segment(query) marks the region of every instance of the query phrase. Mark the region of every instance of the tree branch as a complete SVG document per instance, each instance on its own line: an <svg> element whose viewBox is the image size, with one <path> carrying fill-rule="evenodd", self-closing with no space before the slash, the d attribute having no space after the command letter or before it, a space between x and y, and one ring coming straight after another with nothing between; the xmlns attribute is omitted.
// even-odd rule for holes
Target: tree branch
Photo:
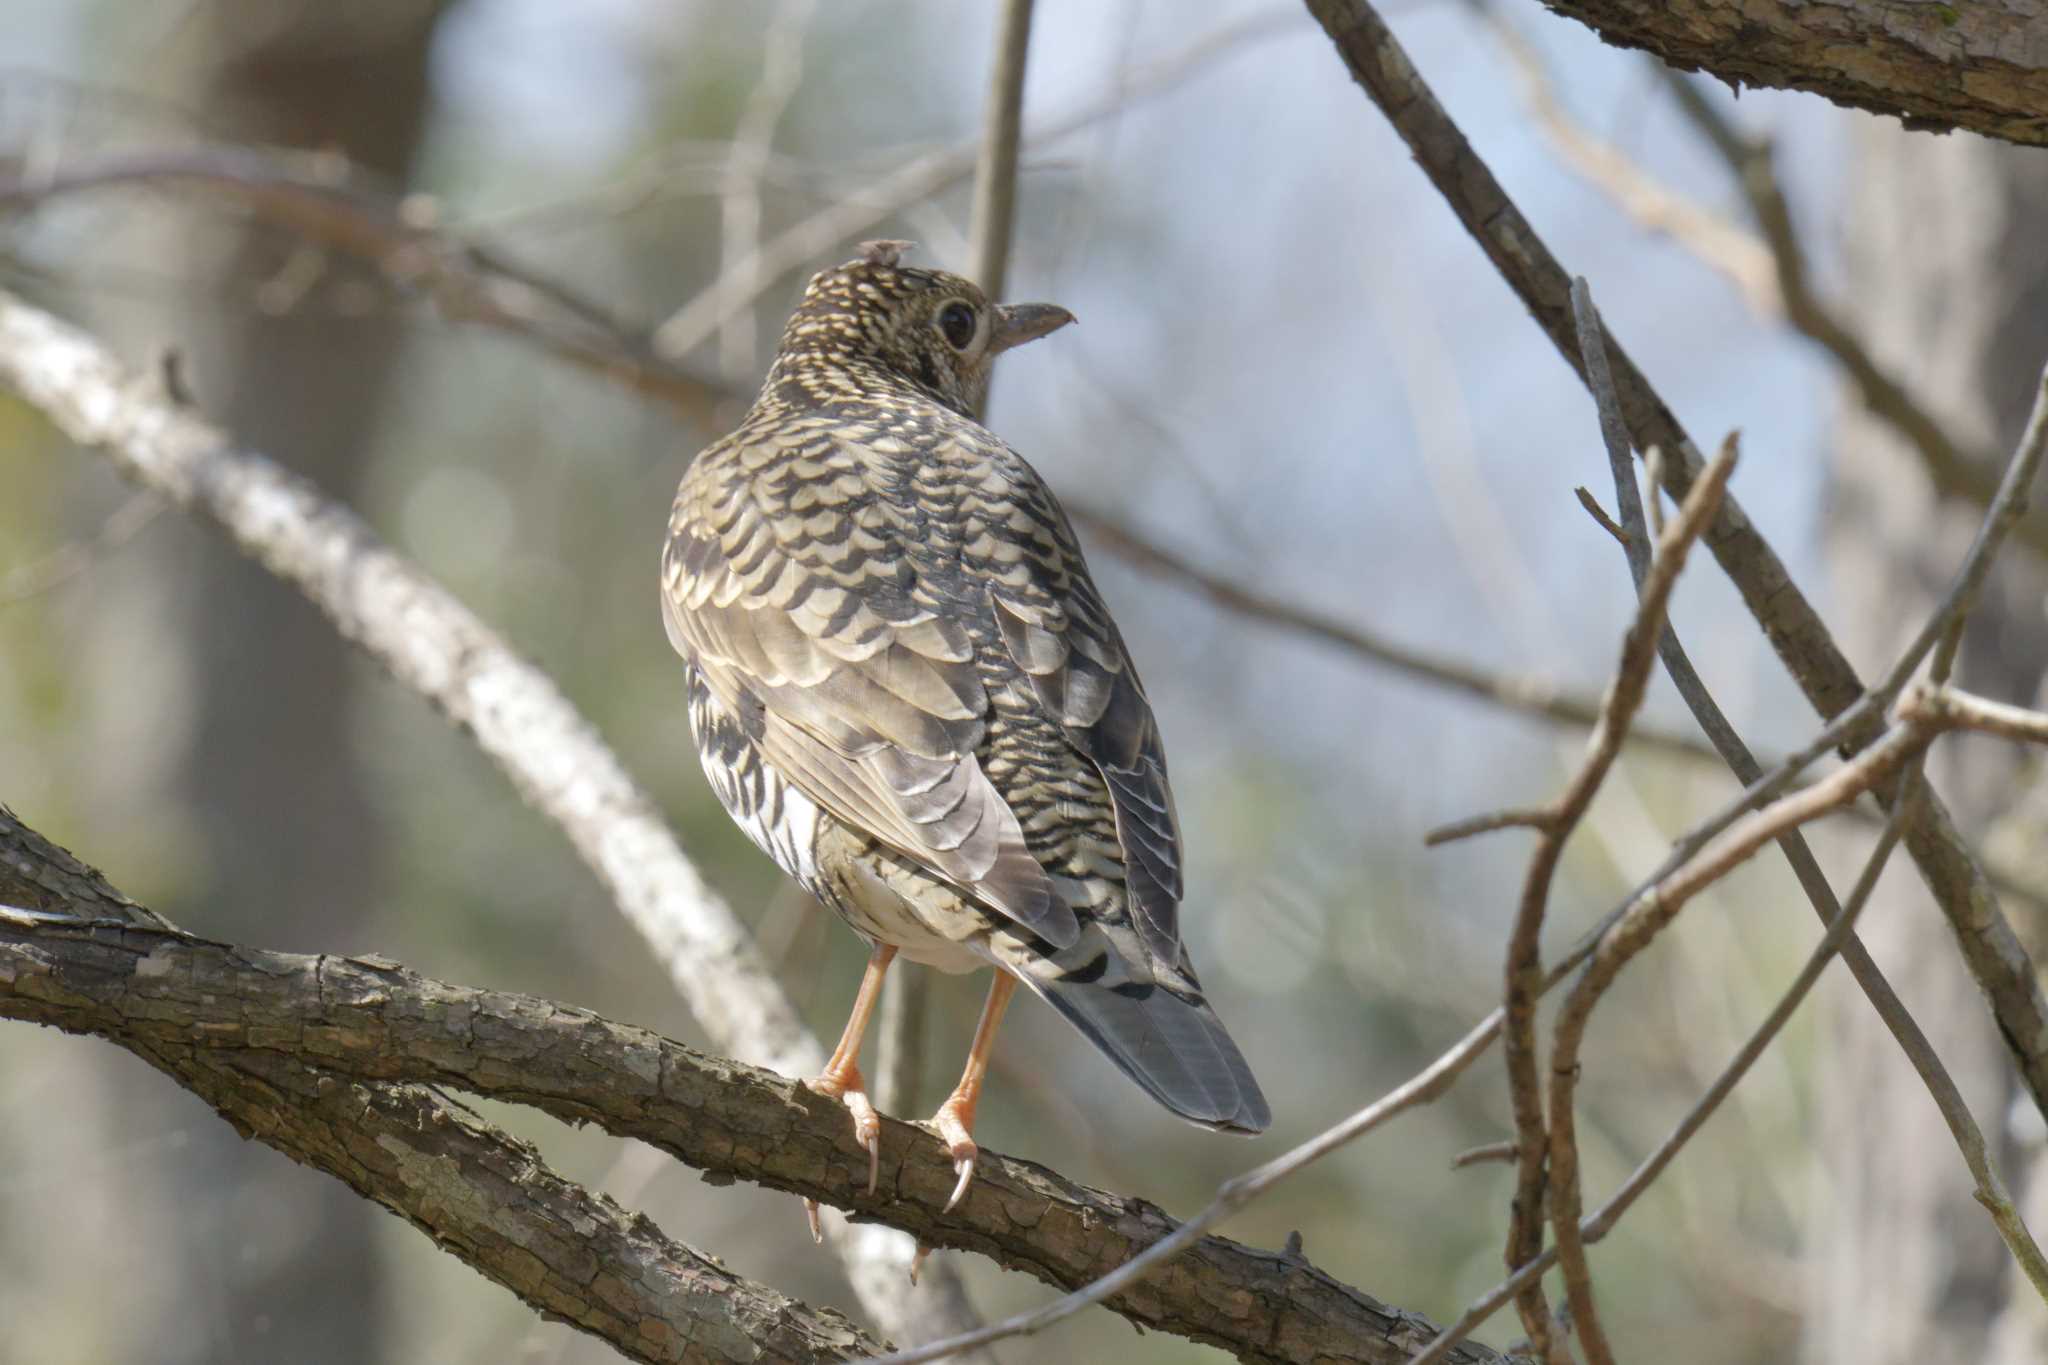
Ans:
<svg viewBox="0 0 2048 1365"><path fill-rule="evenodd" d="M323 999L330 959L292 959L199 944L120 895L94 871L23 826L0 805L0 1015L111 1038L205 1100L241 1133L328 1174L411 1222L443 1248L537 1309L602 1339L631 1359L652 1362L813 1362L870 1353L879 1344L835 1311L815 1310L727 1271L716 1259L666 1237L651 1222L552 1172L536 1152L435 1092L431 1072L371 1079L321 1060L348 1052L327 1042L338 1033L363 1038L363 964L338 966L341 991L318 1018L269 1007L293 997ZM440 995L432 1025L446 1042L460 1005ZM274 971L261 1001L236 981ZM24 910L13 904L27 891L36 904Z"/></svg>
<svg viewBox="0 0 2048 1365"><path fill-rule="evenodd" d="M1778 844L1815 913L1829 928L1822 947L1839 937L1839 951L1855 981L1921 1080L1952 1133L1977 1185L1977 1193L2016 1259L2041 1289L2042 1257L1990 1159L1984 1139L1955 1082L1925 1034L1853 931L1853 919L1902 828L1903 807L1895 807L1846 910L1840 904L1805 840L1796 829L1781 834ZM1621 536L1639 592L1648 568L1633 551L1633 539L1649 533L1604 345L1602 328L1585 279L1574 279L1571 294L1579 345L1587 363L1588 385L1595 398L1617 499L1626 527ZM1675 687L1731 770L1746 785L1756 783L1764 772L1694 669L1673 627L1667 626L1659 651ZM1568 1265L1579 1252L1573 1243L1578 1214L1577 1159L1569 1129L1574 1117L1567 1112L1553 1119L1551 1171L1556 1184L1552 1214L1561 1259ZM1935 615L1961 621L1975 589L1966 580ZM2031 713L1983 702L1970 719L1999 711L2007 723L2023 727ZM1574 1304L1574 1321L1583 1324L1592 1313ZM2016 738L2048 739L2048 735L2007 732ZM1912 800L1915 807L1926 795L1923 781ZM1796 990L1785 1002L1786 1013L1797 1000ZM1968 725L1959 708L1950 718ZM1651 473L1652 507L1657 488ZM1814 970L1826 959L1817 952ZM1989 562L1982 553L1970 562ZM1953 627L1941 639L1955 638Z"/></svg>
<svg viewBox="0 0 2048 1365"><path fill-rule="evenodd" d="M730 395L717 380L691 372L656 355L650 343L607 310L501 253L438 226L428 199L397 199L339 154L203 145L114 157L72 168L0 179L0 209L24 207L60 196L125 185L187 184L216 192L304 239L371 265L401 292L423 294L446 318L532 339L563 360L669 403L701 425L709 425L717 403Z"/></svg>
<svg viewBox="0 0 2048 1365"><path fill-rule="evenodd" d="M1713 516L1735 466L1737 449L1732 438L1698 484L1645 566L1644 583L1636 616L1628 631L1600 723L1589 742L1587 755L1565 790L1547 811L1538 844L1530 859L1504 963L1503 1043L1517 1137L1518 1174L1504 1259L1511 1270L1541 1251L1548 1142L1538 1065L1534 1011L1545 986L1539 943L1553 880L1567 842L1618 758L1625 733L1645 694L1665 628L1665 608L1691 547ZM1547 1357L1569 1362L1569 1351L1551 1339L1550 1309L1539 1282L1532 1280L1517 1297L1528 1339ZM1583 1265L1567 1267L1583 1275Z"/></svg>
<svg viewBox="0 0 2048 1365"><path fill-rule="evenodd" d="M1368 0L1306 0L1352 74L1401 135L1432 182L1565 358L1585 378L1569 304L1569 278L1444 110ZM1903 834L1906 845L1937 903L1956 927L1958 942L2037 1108L2048 1114L2048 1006L2031 963L1999 907L1997 892L1932 791ZM1705 541L1811 705L1831 722L1854 710L1866 689L1832 635L1735 498L1726 497ZM1662 449L1666 488L1682 501L1705 466L1696 447L1648 381L1609 334L1605 338L1622 415L1635 450ZM1888 696L1861 711L1854 731L1837 737L1855 747L1871 742Z"/></svg>
<svg viewBox="0 0 2048 1365"><path fill-rule="evenodd" d="M865 1160L838 1105L786 1077L695 1051L653 1033L535 997L447 986L383 961L274 953L105 920L52 921L0 912L0 1015L97 1035L144 1056L271 1144L325 1170L371 1137L346 1130L351 1108L321 1108L320 1073L361 1085L451 1087L647 1142L718 1179L740 1179L853 1208L935 1245L972 1250L1063 1288L1082 1285L1170 1233L1174 1224L1153 1204L1084 1187L1047 1169L984 1149L966 1200L945 1212L954 1177L946 1146L922 1128L884 1117L878 1193L864 1194ZM1338 1283L1300 1258L1205 1237L1173 1269L1108 1300L1111 1308L1144 1325L1226 1348L1253 1362L1400 1361L1435 1334L1435 1326ZM20 870L45 866L42 841L0 815L0 865ZM407 1171L370 1169L356 1173L384 1203L415 1198L391 1183ZM255 1078L267 1109L251 1109L234 1093ZM1500 1357L1474 1347L1458 1358L1476 1365ZM88 897L76 909L96 917L104 903ZM38 884L65 881L58 870L37 876ZM311 1079L284 1086L295 1066Z"/></svg>
<svg viewBox="0 0 2048 1365"><path fill-rule="evenodd" d="M444 272L473 260L476 269L510 270L499 250L405 219L402 208L370 202L356 172L332 167L325 153L306 166L305 155L252 149L203 148L91 164L34 180L0 181L0 204L26 203L106 185L198 183L223 189L272 221L326 247L350 252L388 273L399 288L427 287L447 317L510 332L571 364L598 371L701 422L716 403L741 397L718 380L677 369L598 305L558 285L521 272L512 284L541 289L575 325L557 326L553 308L516 309L504 301L484 311L459 304L489 282L472 279L436 288L418 261ZM1070 516L1108 551L1150 575L1177 582L1222 610L1302 635L1418 680L1558 724L1591 728L1598 716L1598 700L1540 675L1496 672L1405 645L1318 612L1246 590L1237 582L1199 566L1118 521L1085 506L1069 505ZM1166 62L1160 80L1179 79L1191 62L1275 29L1268 15L1255 24L1238 24ZM1713 754L1697 741L1648 725L1631 730L1631 743L1698 760L1711 760ZM44 566L30 565L24 581L35 591L46 584ZM849 228L866 231L889 216L880 211ZM0 600L17 580L11 575L0 586ZM351 187L345 196L334 191L335 183Z"/></svg>
<svg viewBox="0 0 2048 1365"><path fill-rule="evenodd" d="M1899 4L1878 0L1839 0L1821 5L1794 0L1747 0L1738 6L1707 0L1542 0L1548 9L1586 24L1610 44L1649 51L1667 64L1686 70L1704 70L1732 85L1797 89L1817 93L1839 104L1897 116L1910 128L1934 130L1966 129L2017 144L2048 145L2048 8L2038 0L2009 0L2000 4Z"/></svg>

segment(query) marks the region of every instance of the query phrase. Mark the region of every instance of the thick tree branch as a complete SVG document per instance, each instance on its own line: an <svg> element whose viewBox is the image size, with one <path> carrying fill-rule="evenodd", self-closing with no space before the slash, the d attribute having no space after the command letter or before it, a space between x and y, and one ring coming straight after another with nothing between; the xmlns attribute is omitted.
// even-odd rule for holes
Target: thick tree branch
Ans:
<svg viewBox="0 0 2048 1365"><path fill-rule="evenodd" d="M1822 95L1836 103L1901 117L1908 127L1935 130L1965 129L2010 142L2048 146L2048 5L2039 0L1906 4L1877 0L1747 0L1739 5L1710 0L1543 0L1546 8L1590 26L1611 45L1647 50L1674 68L1706 71L1733 85L1798 89Z"/></svg>
<svg viewBox="0 0 2048 1365"><path fill-rule="evenodd" d="M653 1144L718 1180L738 1178L853 1208L933 1245L973 1250L1060 1287L1080 1287L1172 1231L1173 1223L1152 1204L1083 1187L1041 1167L985 1150L967 1198L951 1214L942 1211L955 1179L945 1145L922 1128L884 1118L879 1191L864 1195L865 1160L838 1105L783 1076L697 1052L652 1033L534 997L461 988L420 977L385 961L271 953L123 923L42 920L0 914L0 1015L102 1036L151 1060L266 1141L326 1170L328 1149L345 1153L367 1139L346 1129L349 1107L320 1109L319 1073L348 1077L348 1085L445 1087L518 1104ZM1433 1336L1435 1326L1342 1285L1301 1259L1210 1236L1160 1274L1111 1299L1108 1305L1137 1323L1227 1348L1254 1362L1401 1361ZM46 844L0 817L0 867L42 868ZM404 1170L362 1173L381 1201L409 1198L391 1184ZM255 1082L269 1107L260 1120L234 1093ZM1500 1357L1471 1347L1456 1359L1477 1363ZM89 898L77 908L96 915L103 903ZM312 1079L282 1084L294 1067ZM62 880L35 873L38 886Z"/></svg>
<svg viewBox="0 0 2048 1365"><path fill-rule="evenodd" d="M321 1064L321 1055L343 1053L322 1040L361 1029L343 1001L363 1002L360 990L330 1002L340 1007L318 1020L267 1014L233 989L216 998L228 1015L186 1009L192 999L213 991L221 974L271 971L274 960L209 944L214 956L178 954L191 940L115 891L96 872L26 828L0 805L0 1015L111 1038L204 1099L240 1132L341 1181L411 1222L440 1246L535 1308L603 1339L629 1358L651 1362L813 1362L870 1354L878 1343L835 1312L814 1310L729 1272L713 1258L668 1238L644 1218L552 1172L537 1153L422 1084L439 1078L423 1071L404 1080L374 1079ZM322 996L327 959L295 959L289 988ZM154 982L164 989L127 993L122 982Z"/></svg>
<svg viewBox="0 0 2048 1365"><path fill-rule="evenodd" d="M1306 0L1354 77L1398 131L1430 179L1569 364L1586 376L1569 304L1570 279L1450 118L1368 0ZM1934 792L1903 832L1907 848L1935 899L1956 929L1958 942L2037 1108L2048 1114L2048 1006L2032 965L2000 909L1996 891ZM1865 694L1864 685L1821 619L1735 498L1727 497L1705 541L1798 685L1820 716L1832 720L1851 710ZM1648 380L1608 333L1606 343L1621 411L1635 450L1662 449L1665 486L1682 501L1705 466L1699 451ZM1852 750L1874 739L1881 706L1867 709L1856 732L1842 737Z"/></svg>

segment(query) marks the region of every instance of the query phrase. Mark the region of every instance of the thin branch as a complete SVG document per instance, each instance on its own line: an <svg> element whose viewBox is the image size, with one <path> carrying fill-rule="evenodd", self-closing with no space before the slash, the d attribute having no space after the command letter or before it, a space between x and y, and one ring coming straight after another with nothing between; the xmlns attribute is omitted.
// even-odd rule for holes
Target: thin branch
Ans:
<svg viewBox="0 0 2048 1365"><path fill-rule="evenodd" d="M1205 1234L1280 1181L1410 1109L1430 1102L1446 1092L1497 1036L1501 1015L1497 1009L1414 1077L1331 1128L1261 1166L1224 1182L1207 1206L1113 1270L1087 1282L1061 1298L961 1336L894 1353L865 1365L916 1365L949 1358L957 1351L1043 1330L1093 1305L1114 1302L1119 1296L1159 1291L1162 1281L1153 1272L1211 1240Z"/></svg>
<svg viewBox="0 0 2048 1365"><path fill-rule="evenodd" d="M258 148L203 146L119 156L73 168L0 178L0 208L35 205L63 195L125 185L192 184L222 194L306 239L370 264L402 291L423 293L448 318L530 338L561 359L670 403L701 425L709 422L718 402L730 395L722 384L663 361L632 329L592 302L490 248L466 241L436 226L430 202L416 197L397 201L342 158L328 153L281 152Z"/></svg>
<svg viewBox="0 0 2048 1365"><path fill-rule="evenodd" d="M1569 277L1453 123L1369 0L1306 0L1349 70L1403 138L1427 175L1568 362L1585 374L1569 304ZM1909 851L1944 914L1951 919L1971 973L1983 992L2036 1107L2048 1114L2048 1003L2025 952L2002 913L1993 884L1962 840L1939 797L1931 795L1903 835ZM1892 697L1858 708L1866 690L1836 641L1736 499L1726 497L1705 541L1794 679L1838 742L1869 743ZM1663 449L1667 489L1682 500L1705 466L1699 452L1660 397L1609 334L1606 341L1620 407L1636 450ZM1835 733L1846 712L1854 721Z"/></svg>
<svg viewBox="0 0 2048 1365"><path fill-rule="evenodd" d="M817 0L780 0L763 36L761 70L741 114L723 177L721 198L720 283L738 279L729 270L740 258L759 250L762 215L762 186L777 129L801 81L803 48ZM754 315L750 307L733 308L719 329L720 370L730 383L741 384L752 377L756 365Z"/></svg>
<svg viewBox="0 0 2048 1365"><path fill-rule="evenodd" d="M981 142L977 157L970 223L972 277L990 298L1004 298L1013 235L1025 79L1034 0L1003 0L997 27L990 80L984 108Z"/></svg>
<svg viewBox="0 0 2048 1365"><path fill-rule="evenodd" d="M1486 833L1513 828L1528 828L1540 831L1550 828L1555 822L1553 809L1545 808L1512 808L1478 815L1433 828L1424 834L1424 846L1436 847Z"/></svg>
<svg viewBox="0 0 2048 1365"><path fill-rule="evenodd" d="M1104 514L1084 506L1068 506L1071 519L1111 553L1142 570L1185 587L1223 609L1261 623L1302 634L1357 657L1385 665L1416 680L1565 725L1591 728L1600 718L1599 702L1537 675L1493 672L1407 646L1308 609L1259 593L1235 579L1208 571ZM1631 731L1631 739L1660 750L1698 760L1711 758L1711 752L1694 740L1649 727Z"/></svg>
<svg viewBox="0 0 2048 1365"><path fill-rule="evenodd" d="M720 274L733 277L732 284L714 283L664 321L654 332L653 347L662 357L685 357L721 327L738 308L749 307L788 274L811 266L824 254L867 233L913 204L930 198L973 175L979 159L979 143L965 143L920 157L875 180L871 185L791 226ZM1294 30L1285 11L1274 9L1228 23L1137 72L1106 96L1095 97L1052 119L1025 139L1033 149L1052 143L1176 87L1218 59L1240 51L1247 45Z"/></svg>
<svg viewBox="0 0 2048 1365"><path fill-rule="evenodd" d="M386 961L274 953L120 923L0 915L0 1014L101 1036L145 1055L186 1049L229 1071L283 1060L375 1085L432 1085L533 1107L558 1118L649 1143L712 1175L848 1204L931 1245L971 1249L1059 1286L1087 1284L1099 1270L1167 1237L1175 1225L1152 1204L1080 1186L1042 1167L984 1149L968 1198L948 1212L954 1176L945 1144L921 1127L883 1118L880 1189L864 1194L865 1158L836 1104L786 1077L692 1050L653 1033L533 996L457 987L415 975ZM1303 1260L1203 1238L1173 1278L1116 1297L1109 1306L1143 1325L1226 1347L1255 1362L1307 1362L1336 1356L1391 1365L1433 1334L1434 1326L1336 1282ZM13 824L0 817L0 867L37 860ZM211 1100L220 1073L180 1080ZM279 1098L281 1131L288 1131L299 1100ZM1474 1348L1468 1362L1494 1361L1494 1354Z"/></svg>
<svg viewBox="0 0 2048 1365"><path fill-rule="evenodd" d="M146 491L135 493L114 510L90 537L69 541L0 575L0 606L12 605L53 590L80 577L125 544L157 518L167 506L162 499Z"/></svg>
<svg viewBox="0 0 2048 1365"><path fill-rule="evenodd" d="M1884 368L1842 313L1818 296L1812 287L1805 249L1775 167L1772 142L1745 134L1685 74L1653 61L1652 67L1686 118L1726 163L1762 232L1776 284L1778 311L1795 330L1817 344L1840 364L1867 409L1898 432L1919 457L1938 494L1988 505L1997 492L1995 451L1972 449L1955 437L1899 377ZM2048 522L2037 518L2020 527L2019 540L2037 553L2048 554Z"/></svg>
<svg viewBox="0 0 2048 1365"><path fill-rule="evenodd" d="M1907 1057L1947 1121L2006 1244L2030 1274L2041 1258L1985 1153L1985 1143L1954 1082L1924 1034L1852 931L1841 950L1855 980ZM2001 538L2023 514L2025 495L2045 439L2035 424L2048 420L2038 404L2000 492L1950 591L1879 692L1903 682L1930 638L1940 636L1933 671L1936 683L1945 682L1954 644ZM1619 401L1607 362L1604 332L1583 277L1572 282L1571 301L1590 391L1595 398L1618 502L1627 523L1623 546L1646 533L1645 506L1637 493ZM1667 628L1659 648L1672 681L1706 733L1739 779L1753 785L1761 775L1760 767L1691 664L1673 628ZM1561 1258L1567 1267L1567 1285L1585 1285L1586 1302L1572 1304L1574 1321L1592 1321L1589 1280L1572 1264L1584 1258L1568 1234L1577 1211L1576 1154L1569 1137L1571 1114L1554 1120L1551 1168L1559 1203L1553 1207ZM1817 915L1828 925L1841 919L1833 893L1803 837L1789 830L1779 844ZM1630 553L1630 569L1640 591L1646 567ZM1589 1350L1602 1349L1597 1326L1587 1336ZM1653 505L1658 492L1653 463L1650 491ZM1959 724L1967 707L1958 706L1949 718ZM1896 815L1886 821L1888 831L1899 825Z"/></svg>
<svg viewBox="0 0 2048 1365"><path fill-rule="evenodd" d="M1584 761L1554 805L1528 866L1504 961L1503 1040L1519 1157L1505 1258L1511 1270L1541 1251L1547 1141L1535 1032L1535 1009L1544 985L1539 943L1551 886L1565 846L1620 753L1622 739L1646 691L1664 629L1665 609L1691 546L1711 521L1736 463L1736 448L1730 441L1697 484L1649 562L1640 602ZM1549 1305L1538 1282L1530 1282L1516 1299L1529 1341L1545 1358L1567 1359L1563 1345L1552 1338Z"/></svg>
<svg viewBox="0 0 2048 1365"><path fill-rule="evenodd" d="M1924 717L1956 728L1964 728L2029 743L2048 744L2048 714L1941 688L1910 691L1901 701L1899 711L1902 717Z"/></svg>
<svg viewBox="0 0 2048 1365"><path fill-rule="evenodd" d="M1504 1140L1479 1145L1465 1150L1453 1157L1451 1164L1452 1169L1461 1169L1474 1165L1489 1162L1515 1163L1518 1156L1517 1145L1511 1140Z"/></svg>
<svg viewBox="0 0 2048 1365"><path fill-rule="evenodd" d="M1600 1240L1717 1108L1790 1019L1827 964L1851 937L1854 923L1864 907L1898 838L1898 821L1895 816L1882 833L1846 906L1835 914L1821 940L1770 1013L1667 1138L1636 1169L1608 1203L1582 1223L1572 1222L1570 1235L1560 1229L1555 1247L1541 1254L1476 1303L1407 1365L1430 1365L1445 1358L1447 1352L1513 1297L1522 1284L1532 1281L1560 1259L1567 1245L1588 1246ZM1583 1332L1586 1321L1574 1307L1574 1322Z"/></svg>
<svg viewBox="0 0 2048 1365"><path fill-rule="evenodd" d="M1014 222L1024 84L1033 6L1032 0L1006 0L998 20L975 183L970 232L971 275L990 299L1003 298ZM906 1113L917 1103L917 1089L923 1074L930 995L929 973L899 971L891 977L875 1027L880 1039L874 1102L886 1112Z"/></svg>
<svg viewBox="0 0 2048 1365"><path fill-rule="evenodd" d="M1754 311L1766 317L1782 317L1784 308L1769 248L1755 234L1731 223L1665 186L1612 144L1592 134L1569 115L1541 55L1496 5L1475 0L1522 80L1528 106L1570 168L1597 188L1647 231L1670 238L1736 285Z"/></svg>
<svg viewBox="0 0 2048 1365"><path fill-rule="evenodd" d="M1575 497L1599 527L1626 549L1630 543L1629 535L1604 509L1590 490L1581 485L1574 488ZM1661 535L1661 526L1657 533Z"/></svg>

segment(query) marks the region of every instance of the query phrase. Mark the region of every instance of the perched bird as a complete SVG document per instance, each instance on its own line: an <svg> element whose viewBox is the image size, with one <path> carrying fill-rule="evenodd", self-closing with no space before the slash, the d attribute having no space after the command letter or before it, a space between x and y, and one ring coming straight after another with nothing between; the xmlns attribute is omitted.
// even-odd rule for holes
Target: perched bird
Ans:
<svg viewBox="0 0 2048 1365"><path fill-rule="evenodd" d="M959 1174L949 1209L967 1190L978 1152L970 1134L995 1032L1018 980L1049 1003L1160 1104L1194 1123L1247 1134L1265 1130L1271 1113L1242 1055L1204 998L1177 926L1183 887L1179 831L1158 729L1142 685L1057 499L1027 462L975 420L995 356L1074 320L1054 305L994 305L966 278L902 265L903 243L883 242L810 280L756 401L736 430L698 455L681 481L662 557L663 621L686 666L691 720L705 772L727 811L759 847L867 940L872 952L845 1032L813 1087L848 1106L875 1185L879 1127L857 1063L863 1034L894 956L956 974L992 964L996 972L960 1080L933 1119Z"/></svg>

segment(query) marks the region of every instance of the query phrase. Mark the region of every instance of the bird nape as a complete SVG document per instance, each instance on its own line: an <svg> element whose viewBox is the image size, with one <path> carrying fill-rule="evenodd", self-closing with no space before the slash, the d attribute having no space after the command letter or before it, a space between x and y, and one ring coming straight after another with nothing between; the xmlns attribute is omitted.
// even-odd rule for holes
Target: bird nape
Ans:
<svg viewBox="0 0 2048 1365"><path fill-rule="evenodd" d="M1265 1130L1271 1113L1243 1057L1205 1000L1179 933L1182 849L1161 739L1146 693L1058 500L1023 458L975 420L995 356L1074 320L1052 304L993 304L967 279L901 264L904 243L884 242L809 281L757 399L737 429L695 458L679 487L662 556L663 622L685 665L692 727L708 779L728 812L761 849L870 943L871 955L846 1029L814 1088L846 1104L877 1181L878 1125L857 1061L885 972L896 957L955 973L993 965L996 974L959 1082L932 1120L959 1172L949 1209L968 1191L977 1154L971 1131L995 1031L1018 981L1049 1003L1156 1101L1194 1123L1246 1134Z"/></svg>

